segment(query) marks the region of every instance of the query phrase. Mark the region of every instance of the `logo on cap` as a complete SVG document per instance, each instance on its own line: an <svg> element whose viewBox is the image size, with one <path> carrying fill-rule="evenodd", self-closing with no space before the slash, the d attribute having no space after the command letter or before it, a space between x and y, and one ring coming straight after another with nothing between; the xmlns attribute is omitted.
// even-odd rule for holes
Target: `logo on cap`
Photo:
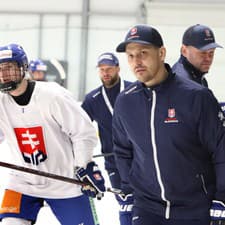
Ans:
<svg viewBox="0 0 225 225"><path fill-rule="evenodd" d="M131 35L135 35L137 32L137 28L135 27L131 29L130 34Z"/></svg>
<svg viewBox="0 0 225 225"><path fill-rule="evenodd" d="M207 29L206 28L205 33L207 37L211 37L211 34L209 30Z"/></svg>
<svg viewBox="0 0 225 225"><path fill-rule="evenodd" d="M211 33L209 29L206 29L205 32L206 37L205 40L208 41L213 41L214 43L214 38Z"/></svg>
<svg viewBox="0 0 225 225"><path fill-rule="evenodd" d="M126 39L129 40L136 38L139 38L140 36L139 37L137 27L133 27L130 31L130 36Z"/></svg>
<svg viewBox="0 0 225 225"><path fill-rule="evenodd" d="M103 60L104 59L112 60L113 62L113 59L111 55L102 55L99 57L99 61Z"/></svg>
<svg viewBox="0 0 225 225"><path fill-rule="evenodd" d="M98 61L97 66L102 65L100 64L104 64L114 66L118 66L119 64L119 62L116 56L112 53L104 53L102 54L98 57Z"/></svg>

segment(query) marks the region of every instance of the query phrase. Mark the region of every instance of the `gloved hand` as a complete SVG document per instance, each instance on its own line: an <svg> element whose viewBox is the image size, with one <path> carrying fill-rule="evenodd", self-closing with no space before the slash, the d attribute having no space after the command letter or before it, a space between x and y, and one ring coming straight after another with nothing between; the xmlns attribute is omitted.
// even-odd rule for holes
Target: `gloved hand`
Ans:
<svg viewBox="0 0 225 225"><path fill-rule="evenodd" d="M221 201L214 200L213 199L212 204L210 211L211 221L210 225L225 225L225 204Z"/></svg>
<svg viewBox="0 0 225 225"><path fill-rule="evenodd" d="M77 169L76 169L75 173L79 180L89 184L90 185L86 185L82 186L81 191L88 196L92 197L96 197L96 195L98 199L101 199L102 198L104 194L102 194L106 191L105 184L104 186L105 181L96 163L92 161L88 163L86 169L85 169L81 167Z"/></svg>

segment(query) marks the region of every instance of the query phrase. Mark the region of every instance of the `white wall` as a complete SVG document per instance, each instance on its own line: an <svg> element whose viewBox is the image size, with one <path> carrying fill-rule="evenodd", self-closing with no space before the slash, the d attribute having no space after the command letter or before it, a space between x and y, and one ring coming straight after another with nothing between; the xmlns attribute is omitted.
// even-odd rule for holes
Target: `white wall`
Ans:
<svg viewBox="0 0 225 225"><path fill-rule="evenodd" d="M15 11L22 12L20 11L35 12L50 12L48 11L55 12L67 12L76 11L80 12L82 8L82 2L83 0L38 0L18 0L20 1L14 0L1 1L1 6L0 10L2 11L6 11L10 12Z"/></svg>
<svg viewBox="0 0 225 225"><path fill-rule="evenodd" d="M198 23L206 25L210 27L214 32L216 38L216 42L220 44L225 47L225 3L217 4L212 4L208 3L200 4L188 3L160 2L153 1L147 3L148 13L148 24L149 24L155 27L159 30L163 37L165 45L167 49L167 61L172 65L178 58L180 54L180 48L183 34L186 29L190 26ZM209 72L206 76L210 87L213 91L219 101L225 101L225 49L216 49L215 55L214 62Z"/></svg>
<svg viewBox="0 0 225 225"><path fill-rule="evenodd" d="M80 59L80 55L83 50L81 46L82 14L82 6L83 0L59 0L56 2L53 0L42 0L38 1L30 0L21 0L19 1L9 0L1 5L0 14L0 32L1 36L0 41L0 45L5 45L13 42L22 45L26 52L29 60L39 57L43 59L47 59L56 58L60 60L68 60L68 89L73 92L77 99L79 95L79 89L80 79L82 79L80 71L82 66ZM106 0L100 4L98 0L90 0L90 15L89 40L87 44L88 47L86 88L85 93L94 88L100 83L95 66L98 55L106 51L114 51L118 43L123 40L125 33L129 27L136 23L138 17L137 13L139 4L144 0L137 0L125 3L118 0ZM118 56L121 62L121 74L126 79L134 79L126 65L122 67L124 59L122 55ZM39 41L40 33L40 22L42 22L41 38ZM66 24L68 21L68 32L66 37Z"/></svg>
<svg viewBox="0 0 225 225"><path fill-rule="evenodd" d="M116 53L115 48L116 50L117 45L124 40L127 30L134 24L136 24L136 18L127 18L119 17L115 18L111 17L93 16L91 18L90 27L91 27L88 46L89 50L88 56L87 79L87 92L94 88L98 85L100 85L100 80L98 76L96 68L98 56L104 52L112 52L116 54L119 59L121 68L120 76L124 79L131 80L135 79L133 75L130 71L127 65L126 56L122 53Z"/></svg>
<svg viewBox="0 0 225 225"><path fill-rule="evenodd" d="M48 59L55 57L61 60L68 60L69 64L68 71L68 87L78 98L80 75L80 53L82 49L80 45L81 30L82 0L58 0L57 3L53 0L22 0L18 1L12 0L8 0L1 5L0 14L0 46L12 42L21 44L25 49L28 54L28 59L37 58L40 51L42 59ZM182 36L184 31L187 27L197 23L202 23L211 27L214 31L218 43L225 46L225 0L193 0L189 3L185 0L145 0L146 4L148 10L147 17L148 24L155 26L162 33L167 51L167 62L172 64L178 59ZM128 29L135 24L140 23L138 10L140 5L144 0L106 0L100 3L99 0L90 0L90 26L88 44L87 72L86 87L85 93L101 84L96 69L96 59L102 52L109 51L115 52L116 47L124 38ZM216 51L214 63L207 77L211 88L219 100L225 100L225 92L223 88L225 85L225 68L224 63L225 57L225 53L224 49L217 49ZM130 72L125 55L122 52L116 55L119 57L121 68L121 75L124 79L135 80L134 75ZM46 13L43 17L43 26L42 49L38 48L40 13ZM68 40L65 35L66 15L62 13L70 13L68 28ZM66 42L68 49L67 55L65 55Z"/></svg>

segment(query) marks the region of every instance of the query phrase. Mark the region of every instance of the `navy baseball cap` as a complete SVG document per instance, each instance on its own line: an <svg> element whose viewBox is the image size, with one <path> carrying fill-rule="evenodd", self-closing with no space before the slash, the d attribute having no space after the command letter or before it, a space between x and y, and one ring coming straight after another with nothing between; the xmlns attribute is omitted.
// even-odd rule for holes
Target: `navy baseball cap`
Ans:
<svg viewBox="0 0 225 225"><path fill-rule="evenodd" d="M108 52L102 54L98 57L97 66L101 66L99 65L104 64L112 66L119 66L119 62L117 57L112 53Z"/></svg>
<svg viewBox="0 0 225 225"><path fill-rule="evenodd" d="M116 51L119 52L125 52L126 50L126 45L129 43L136 43L148 45L153 45L160 48L162 45L163 47L163 41L161 36L158 31L154 28L150 26L146 25L136 25L129 30L125 38L124 42L121 43L117 46Z"/></svg>
<svg viewBox="0 0 225 225"><path fill-rule="evenodd" d="M182 42L183 44L188 46L192 46L200 50L207 50L215 48L223 48L223 47L215 42L215 39L213 31L208 27L204 25L198 24L197 24L188 28L184 33Z"/></svg>

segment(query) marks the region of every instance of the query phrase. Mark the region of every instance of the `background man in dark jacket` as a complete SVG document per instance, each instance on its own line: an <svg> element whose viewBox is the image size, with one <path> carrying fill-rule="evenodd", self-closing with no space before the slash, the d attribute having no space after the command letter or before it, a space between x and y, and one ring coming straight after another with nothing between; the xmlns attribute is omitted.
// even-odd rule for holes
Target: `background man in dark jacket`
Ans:
<svg viewBox="0 0 225 225"><path fill-rule="evenodd" d="M105 156L105 167L109 176L110 181L113 188L121 189L121 181L119 173L117 169L113 153L112 132L112 117L114 105L116 99L119 93L125 88L131 84L131 82L122 80L119 74L120 70L119 61L115 54L109 52L105 52L98 57L97 67L99 75L102 85L87 94L83 103L82 106L89 116L90 116L91 120L96 122L98 126L99 135L101 144L101 148L102 152ZM131 225L132 213L133 200L133 196L130 195L125 198L117 195L116 197L120 205L120 213L119 211L121 225Z"/></svg>
<svg viewBox="0 0 225 225"><path fill-rule="evenodd" d="M126 52L128 62L138 81L132 84L118 96L114 109L113 122L113 139L117 165L122 181L122 189L125 194L134 193L133 225L209 225L211 221L209 211L211 207L212 219L223 219L215 217L216 207L219 202L225 200L225 135L224 118L218 102L209 89L174 74L169 65L164 63L166 52L162 38L158 31L152 27L145 25L138 25L131 28L126 36L125 41L118 45L117 52Z"/></svg>
<svg viewBox="0 0 225 225"><path fill-rule="evenodd" d="M193 80L198 83L207 87L208 85L206 80L204 76L209 70L213 62L214 54L216 48L223 48L215 42L215 37L213 31L208 27L204 25L197 24L188 28L184 33L182 41L181 51L181 55L179 59L172 68L173 72L175 72L179 75L186 78Z"/></svg>

